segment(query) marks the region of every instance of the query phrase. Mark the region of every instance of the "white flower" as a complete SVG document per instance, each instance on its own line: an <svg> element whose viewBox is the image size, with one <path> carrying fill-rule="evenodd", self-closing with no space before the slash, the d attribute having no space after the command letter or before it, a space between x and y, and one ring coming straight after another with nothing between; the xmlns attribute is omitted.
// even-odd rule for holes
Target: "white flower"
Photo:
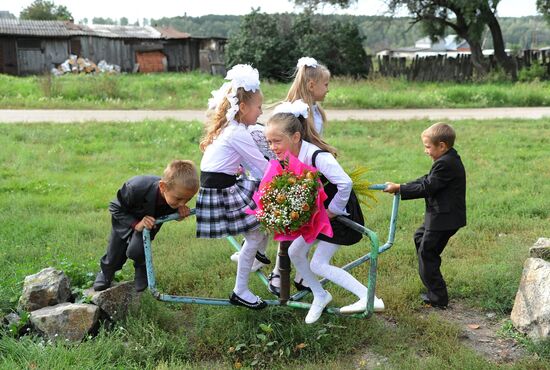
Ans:
<svg viewBox="0 0 550 370"><path fill-rule="evenodd" d="M231 81L234 90L236 91L237 88L242 87L246 91L250 91L254 92L259 89L260 85L259 76L258 70L247 64L237 64L227 72L225 79Z"/></svg>
<svg viewBox="0 0 550 370"><path fill-rule="evenodd" d="M236 94L238 88L242 88L246 91L256 92L260 86L259 75L258 70L247 64L239 64L230 69L227 73L225 79L230 81L223 84L219 90L212 91L212 98L210 98L208 103L209 109L214 109L220 105L226 96L230 104L230 107L226 113L226 119L229 121L233 120L236 114L239 110L238 101Z"/></svg>
<svg viewBox="0 0 550 370"><path fill-rule="evenodd" d="M274 110L274 114L281 113L290 113L297 117L301 116L307 119L308 115L308 105L300 99L293 102L284 102L277 106Z"/></svg>
<svg viewBox="0 0 550 370"><path fill-rule="evenodd" d="M306 66L316 68L318 64L318 63L315 58L309 57L303 57L298 60L296 68L298 68L298 69L303 66Z"/></svg>

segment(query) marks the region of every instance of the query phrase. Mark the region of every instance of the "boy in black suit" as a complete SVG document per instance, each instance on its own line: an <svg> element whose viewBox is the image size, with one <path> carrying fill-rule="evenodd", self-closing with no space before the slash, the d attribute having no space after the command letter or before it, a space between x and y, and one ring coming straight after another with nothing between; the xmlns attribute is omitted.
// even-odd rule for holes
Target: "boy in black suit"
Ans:
<svg viewBox="0 0 550 370"><path fill-rule="evenodd" d="M428 174L414 181L404 184L386 183L385 193L400 193L402 200L425 198L426 208L424 222L415 233L414 238L419 264L419 272L422 282L428 290L427 294L421 294L421 298L426 304L443 309L448 306L448 297L446 285L440 270L441 262L441 255L450 237L456 233L458 229L466 225L466 207L465 203L466 183L465 170L460 157L453 147L456 135L454 130L450 125L443 123L436 123L424 131L421 136L425 153L431 157L433 161L432 168Z"/></svg>
<svg viewBox="0 0 550 370"><path fill-rule="evenodd" d="M146 175L131 178L118 190L116 198L109 203L109 210L112 216L112 229L106 253L100 260L101 270L97 275L93 287L97 292L109 288L116 271L120 270L128 257L134 261L135 273L135 289L139 292L148 288L142 232L144 228L151 230L152 240L163 224L155 225L155 219L162 216L178 212L182 219L188 216L190 211L186 204L197 192L199 187L198 171L192 161L182 160L174 160L167 166L162 177Z"/></svg>

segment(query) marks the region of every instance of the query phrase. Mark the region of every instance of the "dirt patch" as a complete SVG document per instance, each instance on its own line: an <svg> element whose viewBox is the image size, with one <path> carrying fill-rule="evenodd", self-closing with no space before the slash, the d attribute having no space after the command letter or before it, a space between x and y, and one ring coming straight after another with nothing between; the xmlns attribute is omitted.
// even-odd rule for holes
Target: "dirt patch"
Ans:
<svg viewBox="0 0 550 370"><path fill-rule="evenodd" d="M495 363L512 363L527 355L526 351L514 340L510 338L503 338L497 334L503 325L505 319L499 319L495 313L486 313L477 311L458 302L451 302L447 310L443 310L432 308L428 308L430 313L435 313L447 321L457 324L462 329L461 342L474 350L488 360Z"/></svg>
<svg viewBox="0 0 550 370"><path fill-rule="evenodd" d="M461 343L472 349L488 361L498 364L508 364L513 363L528 355L524 348L513 339L503 337L498 334L506 319L499 318L495 313L479 311L459 302L452 302L446 310L442 310L425 306L419 309L419 316L437 315L447 322L453 323L462 329L460 339ZM353 361L355 369L369 370L389 367L389 358L374 352L367 348L363 348L357 355ZM380 315L388 329L394 329L400 324L393 318L388 316ZM422 352L417 354L422 358Z"/></svg>

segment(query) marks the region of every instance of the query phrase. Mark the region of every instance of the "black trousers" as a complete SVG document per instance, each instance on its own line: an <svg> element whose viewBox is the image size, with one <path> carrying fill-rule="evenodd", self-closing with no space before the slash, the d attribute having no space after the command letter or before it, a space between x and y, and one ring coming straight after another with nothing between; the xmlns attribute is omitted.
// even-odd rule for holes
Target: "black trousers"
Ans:
<svg viewBox="0 0 550 370"><path fill-rule="evenodd" d="M100 259L101 270L108 279L112 279L116 271L121 270L128 258L133 259L135 268L145 266L145 259L142 232L134 231L127 239L123 239L112 229L105 255ZM158 224L155 229L151 230L151 239L153 239L159 229Z"/></svg>
<svg viewBox="0 0 550 370"><path fill-rule="evenodd" d="M415 231L414 240L417 253L419 268L419 274L422 281L428 292L428 298L433 302L437 304L444 305L448 305L448 296L446 284L440 270L441 262L441 255L449 239L456 233L457 229L453 230L434 231L430 230L425 230L424 224Z"/></svg>

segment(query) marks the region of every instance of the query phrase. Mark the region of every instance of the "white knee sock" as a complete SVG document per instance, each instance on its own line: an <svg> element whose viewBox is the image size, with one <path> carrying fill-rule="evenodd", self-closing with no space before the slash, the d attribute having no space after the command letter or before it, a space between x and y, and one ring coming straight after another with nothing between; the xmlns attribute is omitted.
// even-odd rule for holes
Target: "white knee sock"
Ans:
<svg viewBox="0 0 550 370"><path fill-rule="evenodd" d="M263 245L267 245L268 239L267 235L258 229L245 233L245 242L239 254L237 273L234 291L238 296L246 301L253 303L257 300L256 296L249 290L248 285L249 276L256 253Z"/></svg>
<svg viewBox="0 0 550 370"><path fill-rule="evenodd" d="M335 283L345 289L351 292L360 298L365 298L367 296L368 289L344 269L331 265L330 266L330 261L335 252L339 249L339 245L323 241L319 241L311 262L311 269L314 273L327 279Z"/></svg>
<svg viewBox="0 0 550 370"><path fill-rule="evenodd" d="M289 248L289 256L296 269L301 275L304 280L312 290L314 296L323 296L327 293L325 291L310 268L310 264L307 257L309 251L313 243L310 244L306 243L302 236L295 240L294 240Z"/></svg>

